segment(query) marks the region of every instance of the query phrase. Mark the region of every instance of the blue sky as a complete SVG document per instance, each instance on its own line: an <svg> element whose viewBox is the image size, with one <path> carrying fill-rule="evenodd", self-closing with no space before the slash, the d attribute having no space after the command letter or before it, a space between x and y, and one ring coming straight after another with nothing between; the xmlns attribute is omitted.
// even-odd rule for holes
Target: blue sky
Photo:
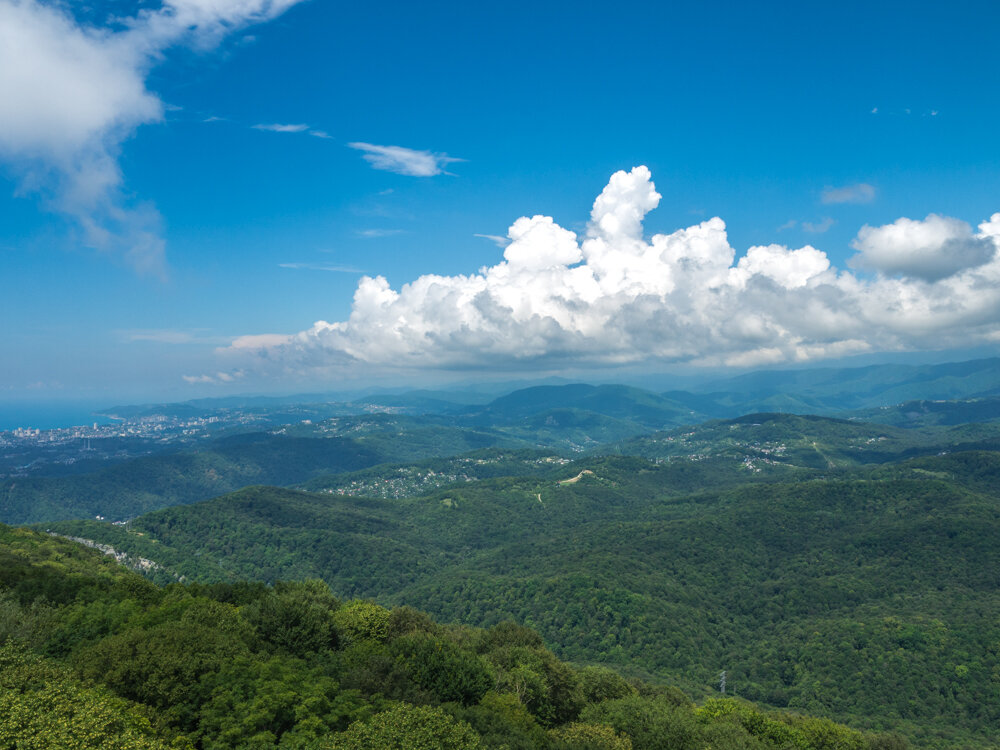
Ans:
<svg viewBox="0 0 1000 750"><path fill-rule="evenodd" d="M1000 208L1000 148L996 135L1000 73L991 36L1000 18L997 3L654 3L346 4L317 0L178 0L166 4L107 1L82 9L34 0L0 0L0 97L15 104L0 109L0 400L82 397L117 400L174 399L237 391L290 391L363 382L646 368L779 366L859 355L942 349L989 351L1000 338L997 252L1000 223L985 225ZM614 218L649 213L637 231L599 229L592 207L603 190ZM507 261L498 242L519 217L554 218L527 226ZM385 278L352 303L362 276ZM701 225L703 229L657 244L652 238ZM754 255L735 271L751 247L782 247ZM419 278L418 291L388 298Z"/></svg>

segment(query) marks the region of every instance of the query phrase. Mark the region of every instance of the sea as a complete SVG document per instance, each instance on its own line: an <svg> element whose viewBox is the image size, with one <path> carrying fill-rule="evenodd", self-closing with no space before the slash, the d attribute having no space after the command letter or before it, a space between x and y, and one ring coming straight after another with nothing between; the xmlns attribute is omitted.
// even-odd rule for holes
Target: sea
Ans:
<svg viewBox="0 0 1000 750"><path fill-rule="evenodd" d="M66 401L35 403L18 401L14 402L0 402L0 431L8 431L20 428L32 428L44 430L85 425L90 426L96 422L100 425L110 424L112 420L95 415L96 411L108 408L109 404L105 402L88 402Z"/></svg>

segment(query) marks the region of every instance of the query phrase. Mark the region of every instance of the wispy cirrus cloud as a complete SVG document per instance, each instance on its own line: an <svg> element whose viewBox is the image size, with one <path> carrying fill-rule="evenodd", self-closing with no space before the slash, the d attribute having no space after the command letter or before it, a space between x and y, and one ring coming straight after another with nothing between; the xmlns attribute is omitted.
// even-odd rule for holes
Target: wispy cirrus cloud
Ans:
<svg viewBox="0 0 1000 750"><path fill-rule="evenodd" d="M355 234L364 238L382 238L400 235L406 233L406 230L400 229L373 228L373 229L356 230Z"/></svg>
<svg viewBox="0 0 1000 750"><path fill-rule="evenodd" d="M477 233L472 236L479 238L488 240L501 248L506 247L510 242L510 238L498 235L482 234Z"/></svg>
<svg viewBox="0 0 1000 750"><path fill-rule="evenodd" d="M333 138L326 131L315 129L308 124L296 123L291 124L273 123L271 124L256 124L251 126L252 129L277 133L292 134L304 133L317 138L328 139Z"/></svg>
<svg viewBox="0 0 1000 750"><path fill-rule="evenodd" d="M310 130L309 126L305 124L282 124L277 123L273 124L256 124L251 126L253 129L280 133L300 133Z"/></svg>
<svg viewBox="0 0 1000 750"><path fill-rule="evenodd" d="M361 142L347 143L350 148L364 152L363 157L373 168L408 176L427 177L447 173L444 168L447 164L466 160L439 153L396 146L384 146Z"/></svg>
<svg viewBox="0 0 1000 750"><path fill-rule="evenodd" d="M348 273L364 273L364 270L349 266L332 264L288 262L290 263L279 263L278 266L282 268L298 270L312 270L329 272Z"/></svg>
<svg viewBox="0 0 1000 750"><path fill-rule="evenodd" d="M853 185L838 187L826 187L821 194L821 203L826 204L842 204L846 203L857 204L870 203L876 198L876 189L868 183L859 183Z"/></svg>
<svg viewBox="0 0 1000 750"><path fill-rule="evenodd" d="M275 18L300 0L166 0L156 9L140 9L130 18L114 18L105 26L90 25L74 17L66 3L35 0L0 0L0 153L0 157L20 180L20 193L38 195L44 208L68 217L80 228L83 244L119 256L141 273L163 277L166 273L165 248L158 214L152 206L129 199L123 188L124 178L118 160L122 143L142 125L162 121L166 105L145 86L150 70L165 60L164 51L181 45L207 51L238 29Z"/></svg>
<svg viewBox="0 0 1000 750"><path fill-rule="evenodd" d="M803 221L801 225L803 230L809 233L816 234L821 234L827 232L836 222L830 217L825 217L818 222L811 222Z"/></svg>
<svg viewBox="0 0 1000 750"><path fill-rule="evenodd" d="M212 345L217 345L229 340L229 336L209 335L209 329L201 329L129 329L117 331L117 335L124 343L141 343L145 342L158 344L179 345L191 344Z"/></svg>
<svg viewBox="0 0 1000 750"><path fill-rule="evenodd" d="M182 379L189 384L212 384L219 385L230 384L244 378L245 372L241 370L233 370L231 371L219 371L210 374L190 375L181 375Z"/></svg>

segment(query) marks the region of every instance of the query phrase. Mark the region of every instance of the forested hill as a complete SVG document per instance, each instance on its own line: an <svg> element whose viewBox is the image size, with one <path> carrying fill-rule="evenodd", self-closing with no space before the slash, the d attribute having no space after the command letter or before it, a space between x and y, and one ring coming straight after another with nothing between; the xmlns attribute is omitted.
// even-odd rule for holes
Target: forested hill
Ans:
<svg viewBox="0 0 1000 750"><path fill-rule="evenodd" d="M417 420L365 418L338 425L340 434L303 435L287 434L288 429L259 433L240 434L210 441L202 449L127 460L93 473L53 477L21 477L0 481L0 522L29 523L63 519L103 517L111 521L128 519L148 510L199 501L254 484L286 485L299 483L324 474L354 471L388 461L411 461L465 452L505 442L504 436Z"/></svg>
<svg viewBox="0 0 1000 750"><path fill-rule="evenodd" d="M811 415L799 415L779 413L756 413L733 419L709 421L701 424L636 437L606 446L599 451L657 459L686 459L725 458L744 461L750 470L773 472L779 468L829 470L848 469L870 464L882 464L935 453L977 450L1000 450L1000 424L923 425L916 429L906 429L892 425Z"/></svg>
<svg viewBox="0 0 1000 750"><path fill-rule="evenodd" d="M272 587L243 583L157 587L87 547L38 533L0 525L0 748L155 750L267 750L664 750L905 750L906 742L894 735L863 733L823 719L764 709L742 700L719 696L695 705L678 688L629 679L601 666L578 667L558 660L535 632L509 621L484 629L438 624L426 614L406 606L389 609L361 600L340 601L322 581L284 582Z"/></svg>
<svg viewBox="0 0 1000 750"><path fill-rule="evenodd" d="M516 456L526 450L541 458L563 458L591 454L625 454L653 459L720 460L727 473L740 466L744 475L760 474L789 477L948 451L1000 448L1000 423L960 424L923 424L910 428L817 416L765 413L654 432L648 425L658 423L663 414L654 409L646 419L635 413L649 406L646 392L615 387L565 386L566 391L548 400L549 388L511 395L514 416L507 418L487 411L475 417L372 415L333 418L319 423L288 425L268 432L244 434L206 441L202 449L126 460L99 471L68 476L15 477L0 482L0 522L28 523L100 516L110 521L121 521L153 509L200 501L253 484L295 485L355 494L384 480L380 494L393 494L392 485L407 494L445 484L443 474L473 480L498 473L485 465L508 466L511 475L536 472ZM549 408L523 417L517 409L541 408L548 401L604 408L618 417L574 407ZM964 413L968 405L956 403L952 406ZM940 404L934 413L946 413ZM345 474L369 470L348 478Z"/></svg>
<svg viewBox="0 0 1000 750"><path fill-rule="evenodd" d="M133 459L94 473L62 477L17 478L0 482L0 519L9 523L27 523L52 519L102 516L112 520L127 518L147 510L204 499L254 483L287 484L303 481L322 473L359 469L380 462L380 454L352 440L340 438L324 439L295 438L262 433L236 436L216 441L204 450Z"/></svg>
<svg viewBox="0 0 1000 750"><path fill-rule="evenodd" d="M832 413L852 409L878 408L920 399L941 400L980 398L1000 395L1000 357L960 362L920 365L886 364L847 368L815 368L761 371L703 383L695 389L699 394L710 396L716 404L751 411L793 411L799 413Z"/></svg>
<svg viewBox="0 0 1000 750"><path fill-rule="evenodd" d="M592 458L554 468L543 476L487 479L405 499L354 498L257 487L193 506L165 509L136 519L128 529L93 523L53 524L60 533L96 539L163 565L154 576L202 581L320 577L342 595L374 597L384 604L414 604L442 619L489 627L508 617L536 628L562 659L612 664L632 673L680 681L690 689L708 691L726 669L731 690L744 697L842 720L859 727L902 730L922 747L989 747L1000 717L996 680L1000 670L1000 453L975 452L937 456L786 482L735 483L729 459L679 460L657 464L633 457Z"/></svg>
<svg viewBox="0 0 1000 750"><path fill-rule="evenodd" d="M573 384L557 386L538 386L519 390L496 399L486 406L469 411L484 423L494 423L519 419L554 409L570 408L637 423L646 427L660 428L665 425L688 424L704 420L705 416L686 405L648 391L621 385L602 385Z"/></svg>

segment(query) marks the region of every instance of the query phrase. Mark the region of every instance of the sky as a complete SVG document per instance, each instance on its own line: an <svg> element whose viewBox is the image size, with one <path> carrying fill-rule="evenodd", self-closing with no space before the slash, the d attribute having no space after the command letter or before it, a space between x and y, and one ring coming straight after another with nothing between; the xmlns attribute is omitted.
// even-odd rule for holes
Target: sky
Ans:
<svg viewBox="0 0 1000 750"><path fill-rule="evenodd" d="M883 356L993 354L1000 339L1000 67L993 44L1000 11L996 2L666 3L334 3L327 0L171 0L167 2L0 0L0 402L181 400L195 397L582 373L608 380L627 372L801 366Z"/></svg>

